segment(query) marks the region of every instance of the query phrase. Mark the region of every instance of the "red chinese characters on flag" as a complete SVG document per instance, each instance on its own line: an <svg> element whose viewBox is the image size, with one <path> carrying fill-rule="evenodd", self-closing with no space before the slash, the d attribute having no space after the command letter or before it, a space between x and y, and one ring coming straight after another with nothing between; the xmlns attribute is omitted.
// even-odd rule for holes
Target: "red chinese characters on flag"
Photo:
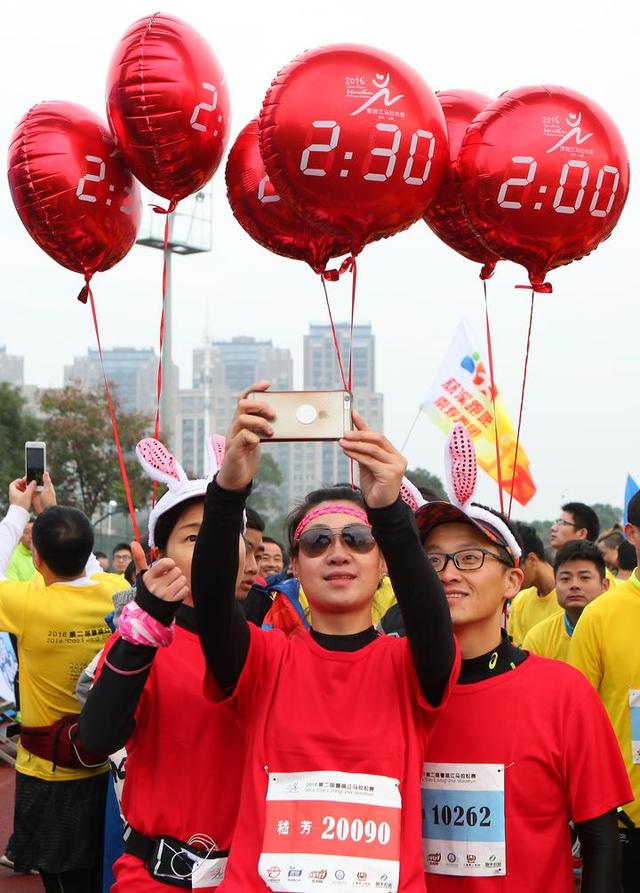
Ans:
<svg viewBox="0 0 640 893"><path fill-rule="evenodd" d="M510 492L513 478L513 498L524 506L537 491L530 471L529 460L523 445L519 444L516 458L516 433L503 400L497 391L492 395L488 371L482 359L480 341L464 320L457 331L430 390L421 404L421 408L444 433L448 434L454 424L459 422L465 425L473 439L479 466L498 481L495 440L494 413L494 396L504 491Z"/></svg>

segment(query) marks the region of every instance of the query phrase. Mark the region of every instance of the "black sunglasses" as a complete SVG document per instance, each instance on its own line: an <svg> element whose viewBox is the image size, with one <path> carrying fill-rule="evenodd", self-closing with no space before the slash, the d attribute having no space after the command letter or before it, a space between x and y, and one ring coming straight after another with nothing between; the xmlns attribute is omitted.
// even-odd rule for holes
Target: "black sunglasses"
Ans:
<svg viewBox="0 0 640 893"><path fill-rule="evenodd" d="M359 554L365 554L369 552L375 547L376 543L370 528L363 524L351 524L341 528L331 528L327 526L315 526L304 531L294 543L306 557L317 557L326 552L335 538L339 537L344 545L350 550Z"/></svg>

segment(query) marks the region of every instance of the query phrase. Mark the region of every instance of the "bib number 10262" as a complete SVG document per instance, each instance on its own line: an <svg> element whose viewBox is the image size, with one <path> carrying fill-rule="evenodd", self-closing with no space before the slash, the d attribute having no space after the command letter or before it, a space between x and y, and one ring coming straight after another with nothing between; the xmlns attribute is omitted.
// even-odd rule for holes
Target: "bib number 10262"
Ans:
<svg viewBox="0 0 640 893"><path fill-rule="evenodd" d="M491 809L486 806L464 808L463 806L457 805L451 806L447 804L441 805L436 804L431 807L433 826L439 826L437 825L462 827L466 826L473 827L477 826L487 828L491 827Z"/></svg>

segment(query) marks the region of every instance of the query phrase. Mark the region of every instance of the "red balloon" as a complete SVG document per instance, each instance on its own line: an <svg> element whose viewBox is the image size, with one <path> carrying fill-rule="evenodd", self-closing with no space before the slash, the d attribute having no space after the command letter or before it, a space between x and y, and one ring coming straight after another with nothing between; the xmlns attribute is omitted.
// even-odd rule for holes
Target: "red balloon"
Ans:
<svg viewBox="0 0 640 893"><path fill-rule="evenodd" d="M65 102L43 102L30 109L18 124L11 138L8 156L8 179L14 205L26 229L39 246L64 267L89 277L95 272L107 270L122 259L134 244L141 217L141 207L139 187L121 159L106 123L85 107Z"/></svg>
<svg viewBox="0 0 640 893"><path fill-rule="evenodd" d="M536 290L551 291L551 285L543 281L548 271L587 255L609 236L618 221L627 197L629 182L629 161L623 138L613 121L599 105L578 92L558 86L521 87L503 94L478 115L465 134L458 160L462 196L470 224L487 246L502 257L527 267L531 284Z"/></svg>
<svg viewBox="0 0 640 893"><path fill-rule="evenodd" d="M276 193L266 172L259 148L259 123L255 118L240 133L229 154L226 170L227 194L234 215L240 224L253 239L264 247L286 257L306 261L316 273L321 273L329 259L348 253L349 249L336 235L313 226Z"/></svg>
<svg viewBox="0 0 640 893"><path fill-rule="evenodd" d="M107 112L110 126L127 163L137 178L154 193L168 199L173 205L206 184L216 171L225 148L230 120L229 97L222 68L209 45L191 26L173 16L158 13L135 22L121 39L112 58L107 81Z"/></svg>
<svg viewBox="0 0 640 893"><path fill-rule="evenodd" d="M445 119L433 92L419 74L401 60L385 52L359 45L341 44L308 51L282 70L266 94L260 117L260 146L266 169L276 191L315 224L345 237L354 256L366 243L400 231L419 219L435 196L445 169L448 155Z"/></svg>
<svg viewBox="0 0 640 893"><path fill-rule="evenodd" d="M425 221L436 235L449 246L468 259L484 265L480 277L485 279L492 276L496 263L501 259L485 246L471 228L464 214L459 189L459 180L456 168L457 159L464 135L475 116L491 102L490 97L468 90L437 91L436 95L444 111L449 143L449 162L448 169L435 199L424 216Z"/></svg>

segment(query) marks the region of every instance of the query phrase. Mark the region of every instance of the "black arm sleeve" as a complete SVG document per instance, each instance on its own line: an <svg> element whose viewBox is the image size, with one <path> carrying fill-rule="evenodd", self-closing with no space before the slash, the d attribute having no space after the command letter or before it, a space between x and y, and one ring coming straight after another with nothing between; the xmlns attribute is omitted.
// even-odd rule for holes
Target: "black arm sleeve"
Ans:
<svg viewBox="0 0 640 893"><path fill-rule="evenodd" d="M235 590L238 567L238 541L243 528L243 510L249 490L239 492L223 490L214 480L209 484L205 499L204 517L195 546L191 570L191 587L201 645L209 669L222 693L228 696L233 693L245 663L249 646L249 627L243 612L235 598Z"/></svg>
<svg viewBox="0 0 640 893"><path fill-rule="evenodd" d="M78 731L81 745L94 753L113 753L125 745L135 728L135 713L149 674L157 649L151 646L133 644L119 638L110 650L107 659L108 663L104 663L100 676L90 691L79 718ZM149 593L140 574L137 580L135 601L145 610L165 625L169 626L181 602L165 602Z"/></svg>
<svg viewBox="0 0 640 893"><path fill-rule="evenodd" d="M392 506L379 509L367 509L375 537L383 553L396 598L401 609L418 679L427 702L434 707L440 704L450 676L455 656L455 647L449 609L441 583L422 549L414 517L404 502L399 498Z"/></svg>
<svg viewBox="0 0 640 893"><path fill-rule="evenodd" d="M580 840L583 863L581 893L619 893L621 880L621 855L618 828L617 813L615 809L596 818L576 824L576 829Z"/></svg>

